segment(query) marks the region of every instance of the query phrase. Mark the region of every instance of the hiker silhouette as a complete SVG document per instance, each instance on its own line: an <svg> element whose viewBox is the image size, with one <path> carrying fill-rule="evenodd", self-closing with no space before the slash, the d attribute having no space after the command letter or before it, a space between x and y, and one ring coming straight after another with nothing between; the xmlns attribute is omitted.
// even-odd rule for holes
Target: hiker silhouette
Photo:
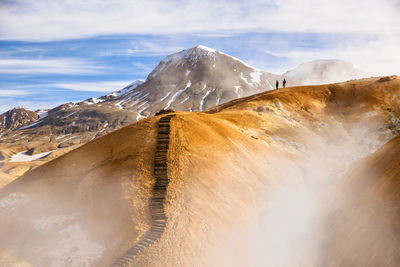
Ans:
<svg viewBox="0 0 400 267"><path fill-rule="evenodd" d="M279 81L277 79L276 81L276 89L278 89L279 85Z"/></svg>
<svg viewBox="0 0 400 267"><path fill-rule="evenodd" d="M284 77L283 84L283 88L285 88L286 84L286 79Z"/></svg>

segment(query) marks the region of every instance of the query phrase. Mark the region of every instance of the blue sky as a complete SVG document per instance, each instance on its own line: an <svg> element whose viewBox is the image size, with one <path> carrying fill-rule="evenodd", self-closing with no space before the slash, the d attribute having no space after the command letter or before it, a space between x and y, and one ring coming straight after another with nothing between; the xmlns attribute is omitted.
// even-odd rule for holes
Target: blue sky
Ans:
<svg viewBox="0 0 400 267"><path fill-rule="evenodd" d="M23 106L31 109L48 108L70 101L80 101L90 97L103 95L107 92L119 89L137 79L145 79L147 75L166 55L201 44L227 53L243 60L257 68L276 73L282 73L304 62L324 58L337 58L350 61L358 68L378 74L400 74L400 54L397 47L400 40L399 1L384 1L380 2L367 0L355 1L338 0L333 3L329 1L306 0L302 1L286 0L222 1L200 1L118 0L114 1L42 0L2 0L0 4L0 113L16 106Z"/></svg>

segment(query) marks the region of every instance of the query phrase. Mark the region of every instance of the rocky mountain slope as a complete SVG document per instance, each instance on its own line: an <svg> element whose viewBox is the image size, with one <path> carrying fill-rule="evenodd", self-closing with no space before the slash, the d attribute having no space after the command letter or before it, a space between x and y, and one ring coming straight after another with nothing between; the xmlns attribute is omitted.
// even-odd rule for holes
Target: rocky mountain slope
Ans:
<svg viewBox="0 0 400 267"><path fill-rule="evenodd" d="M291 79L297 80L300 84L314 85L321 84L326 84L338 82L343 82L348 80L355 79L363 78L371 76L365 72L355 68L351 63L341 60L330 59L332 60L317 60L305 63L300 65L294 69L286 72L283 75Z"/></svg>
<svg viewBox="0 0 400 267"><path fill-rule="evenodd" d="M3 184L34 168L42 163L52 159L88 142L131 123L152 116L162 109L171 109L179 111L202 111L238 98L273 89L275 80L283 80L283 76L258 70L235 58L218 51L202 46L197 46L168 56L150 73L145 81L137 81L120 90L98 98L91 98L81 102L67 103L41 114L40 118L33 112L25 112L32 115L32 120L20 119L23 123L14 125L25 126L12 130L0 130L0 172L3 178ZM296 80L302 76L297 75L296 79L286 77L288 86L302 84ZM32 157L23 157L28 151L30 155L38 155L49 152L46 156L39 159Z"/></svg>
<svg viewBox="0 0 400 267"><path fill-rule="evenodd" d="M168 182L164 204L166 226L159 240L151 246L145 248L133 260L135 266L333 266L373 266L380 259L379 266L396 266L400 263L394 250L399 247L398 212L380 212L378 218L391 227L385 234L390 240L373 238L378 233L373 224L366 223L354 231L350 231L353 220L352 207L371 208L362 201L350 206L337 205L352 185L362 190L361 200L366 197L371 199L370 203L393 197L393 202L383 203L386 211L396 211L398 204L395 200L399 169L396 153L390 151L398 151L398 127L396 122L400 117L400 78L388 77L383 79L375 78L328 85L294 87L266 92L235 100L203 112L176 112L169 125L169 148L166 157ZM31 264L35 266L108 266L136 244L153 225L151 201L154 197L154 168L163 166L154 165L156 149L163 148L157 141L159 116L153 116L101 137L31 171L0 190L0 258L3 264ZM340 245L349 230L353 236L345 250ZM366 173L356 168L365 161L369 168ZM366 238L371 246L363 245ZM356 185L365 182L366 188Z"/></svg>
<svg viewBox="0 0 400 267"><path fill-rule="evenodd" d="M8 111L0 115L0 131L11 130L17 129L34 122L39 119L39 115L35 112L22 108L15 108L13 109Z"/></svg>

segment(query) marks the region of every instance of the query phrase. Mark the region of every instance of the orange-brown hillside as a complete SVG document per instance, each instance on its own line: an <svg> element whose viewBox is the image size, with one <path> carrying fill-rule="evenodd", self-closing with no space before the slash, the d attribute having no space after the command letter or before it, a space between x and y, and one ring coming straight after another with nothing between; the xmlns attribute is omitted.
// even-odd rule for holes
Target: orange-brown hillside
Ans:
<svg viewBox="0 0 400 267"><path fill-rule="evenodd" d="M343 224L337 224L333 212L337 210L331 200L348 193L354 183L364 184L363 177L351 179L347 173L355 166L367 156L379 158L386 148L385 144L399 134L400 92L400 81L397 76L384 79L376 78L331 85L296 87L272 91L233 101L210 110L206 113L179 113L171 120L170 143L168 154L168 176L170 180L165 201L167 225L161 239L152 246L144 249L133 261L135 266L361 266L366 259L354 252L350 261L343 255L350 251L362 251L355 240L364 240L357 232L352 232L353 247L345 251L340 249L341 235L331 237L331 233L340 233L354 218L339 214ZM108 266L138 241L150 227L149 203L154 182L153 168L158 122L160 115L129 126L98 139L27 173L2 189L0 195L0 263L8 267L18 263L36 266ZM371 194L378 199L391 194L392 184L398 181L398 162L389 160L392 154L385 159L385 164L375 161L378 167L393 169L396 174L390 177L378 172L376 179L382 179L382 186L369 185ZM394 266L400 262L394 257L381 266ZM399 147L398 138L387 145ZM399 218L391 216L384 219L391 222ZM384 253L379 248L369 253ZM393 235L400 236L398 231Z"/></svg>
<svg viewBox="0 0 400 267"><path fill-rule="evenodd" d="M356 262L358 266L398 266L400 262L399 248L400 244L400 166L400 135L369 157L357 163L347 177L335 188L334 201L335 218L329 222L330 228L330 235L326 260L332 263L332 266L353 266Z"/></svg>

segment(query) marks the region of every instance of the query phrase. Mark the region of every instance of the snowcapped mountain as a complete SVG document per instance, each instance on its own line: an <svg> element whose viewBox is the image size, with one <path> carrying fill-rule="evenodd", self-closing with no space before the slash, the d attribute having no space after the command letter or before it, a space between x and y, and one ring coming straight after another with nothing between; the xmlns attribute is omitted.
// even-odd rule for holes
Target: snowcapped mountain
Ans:
<svg viewBox="0 0 400 267"><path fill-rule="evenodd" d="M368 76L366 72L359 70L354 67L352 63L341 60L333 59L328 59L326 60L317 60L305 63L300 65L294 69L286 72L283 75L291 79L296 80L301 84L305 85L318 84L326 84L346 81L352 79L364 78Z"/></svg>
<svg viewBox="0 0 400 267"><path fill-rule="evenodd" d="M209 108L231 100L259 92L273 89L273 85L276 79L283 79L281 75L276 75L258 70L235 58L220 52L204 46L197 46L168 56L163 60L159 64L148 76L145 82L132 91L120 97L118 105L125 109L131 110L137 112L137 119L150 116L163 109L170 109L186 111L203 111Z"/></svg>

